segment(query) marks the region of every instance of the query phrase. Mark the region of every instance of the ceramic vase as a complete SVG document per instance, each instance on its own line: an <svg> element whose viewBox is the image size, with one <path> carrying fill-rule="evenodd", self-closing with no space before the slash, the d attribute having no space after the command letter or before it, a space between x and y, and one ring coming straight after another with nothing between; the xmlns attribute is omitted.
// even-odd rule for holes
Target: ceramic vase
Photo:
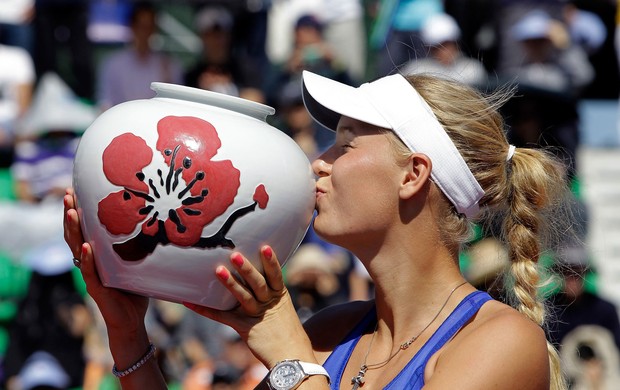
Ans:
<svg viewBox="0 0 620 390"><path fill-rule="evenodd" d="M189 302L218 309L231 309L237 302L214 276L217 265L225 265L230 269L229 257L232 251L239 251L261 270L259 249L265 244L271 245L282 265L296 249L303 238L311 220L315 201L315 180L309 161L304 153L290 137L266 123L266 117L274 113L273 108L243 99L173 84L153 83L155 98L122 103L102 113L84 133L77 150L74 167L74 185L83 234L94 250L98 273L104 285L151 297L176 302Z"/></svg>

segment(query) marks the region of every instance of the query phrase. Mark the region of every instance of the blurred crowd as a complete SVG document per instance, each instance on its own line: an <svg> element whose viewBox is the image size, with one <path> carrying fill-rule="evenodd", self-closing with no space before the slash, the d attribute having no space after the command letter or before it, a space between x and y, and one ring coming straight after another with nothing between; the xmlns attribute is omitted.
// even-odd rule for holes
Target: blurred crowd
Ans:
<svg viewBox="0 0 620 390"><path fill-rule="evenodd" d="M611 389L620 382L620 324L616 306L597 294L590 248L585 244L588 227L587 205L579 194L579 165L580 127L578 104L582 99L618 99L620 88L616 28L620 20L618 0L164 0L145 2L134 0L4 0L0 2L0 336L0 388L10 390L55 389L118 389L103 327L62 238L62 196L72 180L73 158L80 136L98 115L118 103L155 96L149 85L154 81L179 84L249 99L277 108L269 122L294 139L311 160L329 145L334 134L314 123L302 104L300 85L301 70L309 70L354 86L389 73L429 73L458 80L486 92L511 88L515 93L503 106L510 142L520 147L550 147L566 164L568 182L574 189L574 215L578 235L550 247L544 266L557 278L540 293L549 294L551 306L549 337L559 347L573 389ZM193 390L253 388L267 372L233 331L173 303L153 300L148 315L148 328L170 388ZM373 297L373 286L363 267L350 253L321 241L311 229L284 269L286 281L302 320L330 304ZM479 228L461 256L462 271L471 283L502 300L500 272L508 264L507 255L491 224Z"/></svg>

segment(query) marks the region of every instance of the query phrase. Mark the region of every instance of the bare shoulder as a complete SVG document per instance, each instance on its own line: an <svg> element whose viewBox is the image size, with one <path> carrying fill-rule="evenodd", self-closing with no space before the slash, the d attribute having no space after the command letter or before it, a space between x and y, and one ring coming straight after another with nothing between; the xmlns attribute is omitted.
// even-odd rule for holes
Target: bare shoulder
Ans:
<svg viewBox="0 0 620 390"><path fill-rule="evenodd" d="M543 329L518 311L500 302L490 301L483 306L474 318L446 346L436 353L426 367L425 378L429 389L452 388L451 385L458 383L458 389L548 389L550 373L546 339Z"/></svg>
<svg viewBox="0 0 620 390"><path fill-rule="evenodd" d="M330 353L363 318L368 312L374 308L374 301L354 301L328 307L320 311L314 315L304 323L304 327L311 341L318 359L321 361L325 360Z"/></svg>

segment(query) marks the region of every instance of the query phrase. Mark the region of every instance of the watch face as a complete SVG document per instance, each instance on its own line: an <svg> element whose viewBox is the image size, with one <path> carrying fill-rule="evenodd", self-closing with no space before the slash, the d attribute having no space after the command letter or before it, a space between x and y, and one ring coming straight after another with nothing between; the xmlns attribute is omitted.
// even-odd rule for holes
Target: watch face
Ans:
<svg viewBox="0 0 620 390"><path fill-rule="evenodd" d="M275 368L270 376L270 381L272 388L285 390L286 389L291 389L301 381L302 377L302 372L299 366L292 362L283 362Z"/></svg>

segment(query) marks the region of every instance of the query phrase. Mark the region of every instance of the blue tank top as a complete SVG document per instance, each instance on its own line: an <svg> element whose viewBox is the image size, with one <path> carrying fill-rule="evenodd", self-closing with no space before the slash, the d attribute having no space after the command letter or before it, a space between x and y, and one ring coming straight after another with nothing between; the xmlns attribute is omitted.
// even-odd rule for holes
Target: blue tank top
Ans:
<svg viewBox="0 0 620 390"><path fill-rule="evenodd" d="M418 390L424 386L424 372L426 364L432 355L445 345L472 316L477 313L481 306L492 299L486 292L476 291L464 298L426 343L414 356L404 368L384 389L401 390ZM366 329L377 321L375 310L370 310L360 322L333 351L323 365L331 377L331 390L339 390L344 370L352 352ZM344 381L343 386L348 385L348 381Z"/></svg>

